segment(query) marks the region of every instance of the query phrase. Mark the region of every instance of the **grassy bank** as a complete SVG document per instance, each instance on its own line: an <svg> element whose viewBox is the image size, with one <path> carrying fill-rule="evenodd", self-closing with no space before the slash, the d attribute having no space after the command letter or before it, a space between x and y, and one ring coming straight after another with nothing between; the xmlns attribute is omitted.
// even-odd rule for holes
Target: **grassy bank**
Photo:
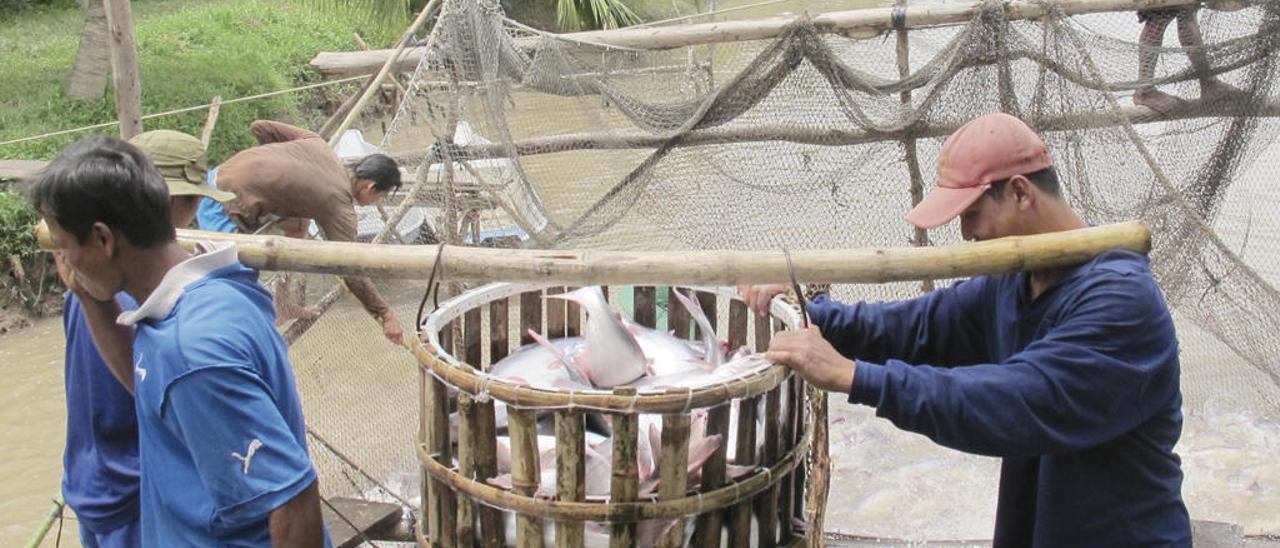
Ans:
<svg viewBox="0 0 1280 548"><path fill-rule="evenodd" d="M324 15L290 2L263 0L134 0L133 6L141 69L143 113L154 113L203 104L217 94L227 100L316 82L320 80L305 64L319 50L354 49L353 33L361 31L351 19ZM64 98L63 91L77 51L84 14L72 0L0 6L0 142L60 130L114 121L117 117L110 85L101 99L82 101ZM55 292L48 255L37 253L29 230L35 219L18 190L0 183L0 312L23 309L40 314L47 296ZM223 106L211 143L210 158L217 163L236 151L255 144L247 125L257 118L279 119L314 128L323 120L323 105L340 102L355 89L353 83ZM0 159L51 159L70 142L94 133L116 134L115 127L0 146ZM207 115L204 110L145 121L146 129L168 128L198 134ZM376 45L384 45L396 31L360 32Z"/></svg>
<svg viewBox="0 0 1280 548"><path fill-rule="evenodd" d="M133 1L145 114L204 104L217 94L227 100L319 81L305 64L317 51L354 48L352 34L360 30L348 19L323 15L290 2L266 0L137 0ZM110 88L101 100L80 101L63 98L63 90L75 57L84 15L73 3L15 11L0 17L0 125L0 141L110 121L116 117ZM340 86L224 106L210 148L214 162L254 143L246 127L255 118L283 119L310 126L318 125L321 104L342 100L353 88ZM89 133L84 133L0 146L0 158L50 159L65 145ZM202 111L148 120L145 128L170 128L197 134L206 116ZM381 29L370 42L383 42L391 33Z"/></svg>

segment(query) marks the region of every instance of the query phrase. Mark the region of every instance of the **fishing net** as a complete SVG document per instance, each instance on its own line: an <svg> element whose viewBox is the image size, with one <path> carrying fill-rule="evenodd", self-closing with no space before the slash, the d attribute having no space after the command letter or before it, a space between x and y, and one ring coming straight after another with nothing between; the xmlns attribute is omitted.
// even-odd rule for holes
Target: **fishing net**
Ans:
<svg viewBox="0 0 1280 548"><path fill-rule="evenodd" d="M1039 131L1050 148L1067 197L1087 221L1098 225L1137 218L1153 230L1152 265L1178 320L1187 411L1224 407L1274 421L1280 413L1280 237L1280 221L1262 205L1280 198L1274 183L1280 164L1265 154L1277 136L1275 89L1280 28L1280 5L1274 2L1215 3L1197 11L1204 47L1180 48L1172 21L1153 79L1137 80L1139 24L1131 11L1066 16L1054 2L1041 2L1048 16L1024 21L1000 2L990 2L965 23L940 25L894 17L876 30L836 34L823 16L801 17L773 37L648 49L642 40L622 46L543 33L506 18L494 0L446 1L395 117L385 127L380 147L401 159L418 184L407 200L425 211L434 237L502 245L629 250L684 249L773 250L951 244L961 240L955 225L922 233L901 218L932 184L936 156L946 135L971 118L993 110L1014 113ZM402 496L417 496L413 451L418 391L413 357L382 341L377 327L347 298L293 345L311 427L382 483L401 477ZM313 446L329 493L370 490L371 480L354 474L330 452ZM909 298L930 285L914 282L833 288L840 299ZM408 325L426 283L378 281ZM1132 105L1131 92L1152 85L1187 100L1165 114ZM850 5L827 2L777 2L733 16L826 11ZM1213 77L1240 92L1200 101L1201 81Z"/></svg>

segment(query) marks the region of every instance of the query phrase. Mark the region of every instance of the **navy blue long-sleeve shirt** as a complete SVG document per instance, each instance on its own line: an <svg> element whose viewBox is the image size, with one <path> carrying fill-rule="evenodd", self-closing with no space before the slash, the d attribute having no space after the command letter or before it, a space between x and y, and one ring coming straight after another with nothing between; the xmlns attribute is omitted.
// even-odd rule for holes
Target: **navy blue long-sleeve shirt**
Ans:
<svg viewBox="0 0 1280 548"><path fill-rule="evenodd" d="M811 318L837 350L858 363L849 401L869 405L900 428L925 435L939 444L966 452L1002 457L994 546L1190 546L1190 521L1180 494L1182 476L1179 459L1173 452L1182 424L1178 352L1173 322L1144 255L1113 250L1071 270L1055 285L1032 301L1027 273L977 277L908 301L846 305L819 296L808 308Z"/></svg>

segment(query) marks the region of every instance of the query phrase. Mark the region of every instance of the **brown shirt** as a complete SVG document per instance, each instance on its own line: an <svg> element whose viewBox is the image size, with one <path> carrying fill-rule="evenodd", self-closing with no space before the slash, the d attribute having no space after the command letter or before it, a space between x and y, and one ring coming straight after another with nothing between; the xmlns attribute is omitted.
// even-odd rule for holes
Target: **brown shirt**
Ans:
<svg viewBox="0 0 1280 548"><path fill-rule="evenodd" d="M313 219L321 229L326 239L332 241L354 241L357 233L357 218L351 178L346 167L322 138L312 132L279 122L260 120L252 123L251 131L261 145L237 153L217 167L216 183L219 188L236 193L236 199L225 206L229 217L245 232L252 232L273 217ZM371 314L381 317L390 309L369 279L362 277L343 278L350 290Z"/></svg>

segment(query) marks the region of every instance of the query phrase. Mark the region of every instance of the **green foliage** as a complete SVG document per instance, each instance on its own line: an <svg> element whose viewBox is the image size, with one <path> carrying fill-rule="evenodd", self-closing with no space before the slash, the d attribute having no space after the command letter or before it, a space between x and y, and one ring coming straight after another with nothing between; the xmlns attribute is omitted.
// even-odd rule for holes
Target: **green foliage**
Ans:
<svg viewBox="0 0 1280 548"><path fill-rule="evenodd" d="M564 31L576 31L586 29L606 29L623 27L641 23L641 18L621 0L556 0L557 25Z"/></svg>
<svg viewBox="0 0 1280 548"><path fill-rule="evenodd" d="M29 206L25 197L20 193L10 189L2 189L0 193L0 255L7 260L9 256L16 255L23 259L29 258L35 255L38 251L32 229L39 219L37 214Z"/></svg>
<svg viewBox="0 0 1280 548"><path fill-rule="evenodd" d="M25 196L11 189L0 187L0 305L16 303L29 310L38 312L43 298L57 289L56 271L48 254L39 252L33 233L33 227L40 218L29 206Z"/></svg>
<svg viewBox="0 0 1280 548"><path fill-rule="evenodd" d="M134 14L143 92L143 112L154 113L208 103L216 94L227 100L320 81L305 63L319 51L353 49L354 22L291 4L268 0L178 1L134 2ZM115 120L114 96L109 88L103 100L79 101L63 98L63 90L75 58L83 14L74 4L71 8L30 10L0 28L0 100L0 141ZM261 118L277 119L316 128L323 119L318 104L340 102L353 88L338 86L233 104L223 104L210 149L211 160L217 162L255 142L248 130L249 122ZM0 158L52 159L66 145L92 133L86 132L0 146ZM202 110L144 121L146 129L167 128L198 134L207 114ZM99 132L115 133L114 127Z"/></svg>

